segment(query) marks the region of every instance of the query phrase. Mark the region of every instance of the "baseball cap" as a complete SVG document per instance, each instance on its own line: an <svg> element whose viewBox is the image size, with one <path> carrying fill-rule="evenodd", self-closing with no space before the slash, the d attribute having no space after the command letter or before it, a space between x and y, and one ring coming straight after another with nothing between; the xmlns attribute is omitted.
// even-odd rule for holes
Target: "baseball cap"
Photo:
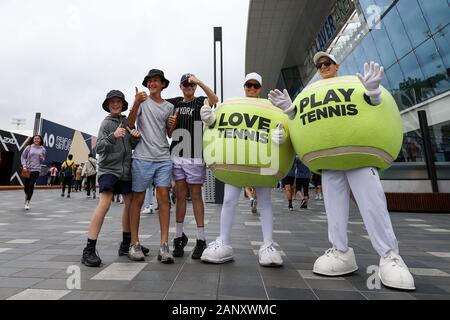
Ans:
<svg viewBox="0 0 450 320"><path fill-rule="evenodd" d="M180 84L182 84L188 81L190 76L192 75L189 73L185 73L187 74L183 74L180 80Z"/></svg>
<svg viewBox="0 0 450 320"><path fill-rule="evenodd" d="M262 76L255 72L253 72L246 75L244 84L248 82L249 80L253 80L257 81L262 87Z"/></svg>
<svg viewBox="0 0 450 320"><path fill-rule="evenodd" d="M327 52L320 51L316 53L313 59L314 63L317 64L320 58L325 57L329 58L331 60L337 64L337 60L334 55L326 53Z"/></svg>

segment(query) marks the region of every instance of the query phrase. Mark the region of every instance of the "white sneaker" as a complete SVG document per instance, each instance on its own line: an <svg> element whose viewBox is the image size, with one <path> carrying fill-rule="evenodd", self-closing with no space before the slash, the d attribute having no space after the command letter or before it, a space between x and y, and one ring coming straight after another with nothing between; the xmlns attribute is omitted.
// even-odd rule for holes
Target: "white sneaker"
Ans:
<svg viewBox="0 0 450 320"><path fill-rule="evenodd" d="M284 263L279 252L274 248L273 243L274 242L270 242L261 246L259 250L259 264L262 266L268 267L273 266L280 266Z"/></svg>
<svg viewBox="0 0 450 320"><path fill-rule="evenodd" d="M319 198L319 194L316 194L315 196L315 200L318 200Z"/></svg>
<svg viewBox="0 0 450 320"><path fill-rule="evenodd" d="M398 254L391 250L386 257L381 257L380 259L379 270L378 274L381 281L385 286L398 289L409 290L415 290L414 280L408 268L402 259Z"/></svg>
<svg viewBox="0 0 450 320"><path fill-rule="evenodd" d="M231 246L225 245L219 236L215 241L210 243L206 249L204 250L200 259L205 262L216 263L223 263L228 261L233 260L233 250Z"/></svg>
<svg viewBox="0 0 450 320"><path fill-rule="evenodd" d="M30 210L30 208L29 201L26 201L25 204L24 209L26 210Z"/></svg>
<svg viewBox="0 0 450 320"><path fill-rule="evenodd" d="M319 200L323 200L323 196L320 192L319 196Z"/></svg>
<svg viewBox="0 0 450 320"><path fill-rule="evenodd" d="M151 207L152 206L147 206L140 212L143 214L150 214L152 210Z"/></svg>
<svg viewBox="0 0 450 320"><path fill-rule="evenodd" d="M351 248L345 253L340 251L335 248L330 248L320 257L314 262L313 272L317 274L329 276L339 276L347 274L354 272L358 270L353 249Z"/></svg>

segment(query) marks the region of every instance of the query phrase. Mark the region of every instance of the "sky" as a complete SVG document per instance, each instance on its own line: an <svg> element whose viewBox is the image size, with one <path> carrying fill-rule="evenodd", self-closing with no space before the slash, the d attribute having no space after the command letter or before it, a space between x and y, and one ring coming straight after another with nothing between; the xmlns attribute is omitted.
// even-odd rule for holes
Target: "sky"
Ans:
<svg viewBox="0 0 450 320"><path fill-rule="evenodd" d="M25 1L1 0L0 5L0 111L0 128L8 130L17 128L11 123L13 118L26 118L26 125L20 129L33 130L35 112L41 112L43 118L96 136L100 124L106 115L101 106L107 92L112 89L122 90L131 106L134 98L135 86L144 91L141 82L150 69L155 68L163 70L171 85L162 93L163 99L181 95L179 84L181 74L191 72L213 89L213 26L222 26L223 42L224 98L244 95L242 85L245 74L245 47L249 0L131 0L127 1L111 0L97 0L61 1L55 0ZM199 87L195 95L205 95Z"/></svg>

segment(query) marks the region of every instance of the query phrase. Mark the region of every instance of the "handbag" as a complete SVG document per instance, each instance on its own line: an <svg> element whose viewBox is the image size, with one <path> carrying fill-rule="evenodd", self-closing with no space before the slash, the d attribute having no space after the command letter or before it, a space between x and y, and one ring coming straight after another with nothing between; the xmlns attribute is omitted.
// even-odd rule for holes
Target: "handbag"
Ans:
<svg viewBox="0 0 450 320"><path fill-rule="evenodd" d="M23 167L21 171L21 177L26 178L30 178L30 174L31 174L30 170L24 167Z"/></svg>

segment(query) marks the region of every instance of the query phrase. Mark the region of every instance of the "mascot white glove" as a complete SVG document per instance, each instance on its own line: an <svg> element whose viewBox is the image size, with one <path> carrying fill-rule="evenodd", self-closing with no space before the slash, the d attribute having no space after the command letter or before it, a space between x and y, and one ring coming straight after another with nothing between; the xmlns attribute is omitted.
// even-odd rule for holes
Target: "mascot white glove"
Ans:
<svg viewBox="0 0 450 320"><path fill-rule="evenodd" d="M278 124L276 128L273 130L271 138L273 143L278 144L278 145L283 144L286 140L286 134L285 132L282 124Z"/></svg>
<svg viewBox="0 0 450 320"><path fill-rule="evenodd" d="M209 102L207 98L206 100L205 98L203 107L200 110L200 115L201 119L206 126L211 126L215 123L216 119L216 117L215 113L209 105Z"/></svg>
<svg viewBox="0 0 450 320"><path fill-rule="evenodd" d="M275 106L281 109L291 120L295 117L296 113L297 112L294 104L293 104L288 92L285 88L282 93L279 89L274 89L276 90L271 90L268 95L268 98L271 103Z"/></svg>
<svg viewBox="0 0 450 320"><path fill-rule="evenodd" d="M384 76L384 68L377 63L371 61L370 64L365 62L364 67L364 77L359 73L356 74L359 79L365 87L365 94L369 97L372 104L375 105L379 105L381 102L381 93L380 84Z"/></svg>

